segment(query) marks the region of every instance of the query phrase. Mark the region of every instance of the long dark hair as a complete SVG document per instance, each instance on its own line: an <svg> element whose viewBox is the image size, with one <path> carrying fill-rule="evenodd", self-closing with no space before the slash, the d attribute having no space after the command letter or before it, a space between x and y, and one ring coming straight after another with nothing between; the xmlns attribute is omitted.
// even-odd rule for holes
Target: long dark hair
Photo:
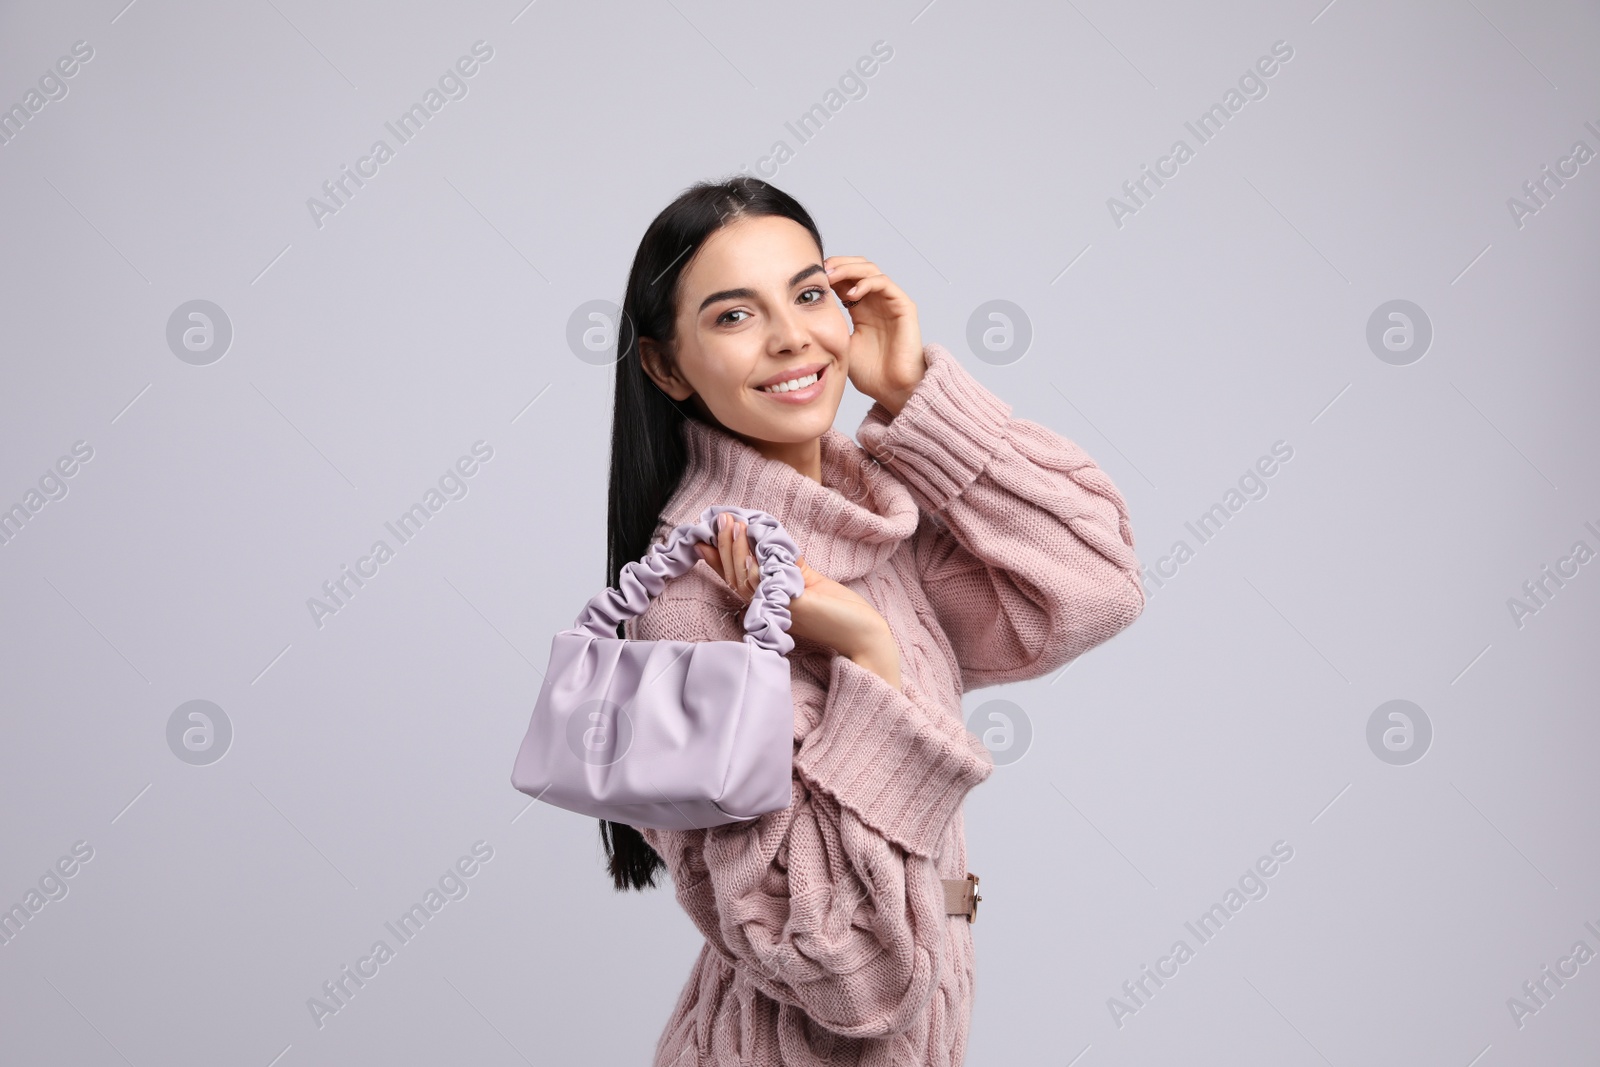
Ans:
<svg viewBox="0 0 1600 1067"><path fill-rule="evenodd" d="M689 187L656 216L641 239L627 281L618 336L608 502L607 585L616 586L623 566L642 557L650 547L664 507L686 474L688 455L682 424L696 413L665 395L643 370L638 343L640 336L658 341L666 360L675 360L675 330L679 283L683 269L710 235L740 217L780 216L807 228L822 253L822 238L810 215L795 199L761 179L743 176L717 182L704 181ZM664 862L634 826L600 819L599 831L616 890L653 888Z"/></svg>

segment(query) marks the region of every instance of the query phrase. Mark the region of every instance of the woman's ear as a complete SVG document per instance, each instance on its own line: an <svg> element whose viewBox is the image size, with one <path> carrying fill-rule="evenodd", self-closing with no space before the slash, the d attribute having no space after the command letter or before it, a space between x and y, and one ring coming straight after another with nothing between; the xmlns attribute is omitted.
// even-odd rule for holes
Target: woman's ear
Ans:
<svg viewBox="0 0 1600 1067"><path fill-rule="evenodd" d="M665 356L662 346L655 339L640 337L638 343L641 365L648 376L671 399L681 402L694 395L694 390Z"/></svg>

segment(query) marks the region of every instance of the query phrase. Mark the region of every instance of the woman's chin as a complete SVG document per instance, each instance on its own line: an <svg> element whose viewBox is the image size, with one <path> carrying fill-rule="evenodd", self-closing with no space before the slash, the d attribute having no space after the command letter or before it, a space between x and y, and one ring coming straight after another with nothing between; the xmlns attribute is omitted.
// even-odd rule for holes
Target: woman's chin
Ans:
<svg viewBox="0 0 1600 1067"><path fill-rule="evenodd" d="M839 406L838 398L819 397L815 402L788 410L761 412L753 417L749 413L735 425L729 426L743 437L778 444L799 444L815 440L833 426Z"/></svg>

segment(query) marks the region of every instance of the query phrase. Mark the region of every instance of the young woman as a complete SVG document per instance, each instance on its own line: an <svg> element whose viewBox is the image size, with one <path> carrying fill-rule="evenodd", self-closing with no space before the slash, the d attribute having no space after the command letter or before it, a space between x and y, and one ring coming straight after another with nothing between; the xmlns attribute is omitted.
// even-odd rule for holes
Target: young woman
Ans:
<svg viewBox="0 0 1600 1067"><path fill-rule="evenodd" d="M599 824L615 887L644 889L665 866L681 905L707 938L656 1048L654 1065L959 1065L964 1060L975 978L961 800L993 771L992 757L962 722L964 691L1045 675L1118 632L1140 615L1144 602L1126 506L1109 478L1077 445L1038 424L1017 418L940 344L923 345L914 302L870 261L856 256L823 258L819 230L797 201L761 180L741 178L689 188L648 227L631 268L623 308L631 327L617 364L608 525L610 581L674 527L717 503L760 509L775 516L799 544L806 589L790 603L794 752L791 806L746 823L682 832ZM630 640L742 640L742 616L758 582L745 532L735 523L639 617L623 624ZM832 427L847 381L875 401L853 440Z"/></svg>

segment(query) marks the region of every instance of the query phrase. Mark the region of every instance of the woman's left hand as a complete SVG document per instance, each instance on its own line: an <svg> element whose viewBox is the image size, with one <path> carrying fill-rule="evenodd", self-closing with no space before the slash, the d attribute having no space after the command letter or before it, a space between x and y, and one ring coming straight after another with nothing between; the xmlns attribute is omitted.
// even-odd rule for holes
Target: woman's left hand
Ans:
<svg viewBox="0 0 1600 1067"><path fill-rule="evenodd" d="M860 392L883 404L893 415L897 415L927 370L915 303L873 263L860 256L840 256L824 259L830 285L850 313L855 329L850 341L848 378Z"/></svg>

